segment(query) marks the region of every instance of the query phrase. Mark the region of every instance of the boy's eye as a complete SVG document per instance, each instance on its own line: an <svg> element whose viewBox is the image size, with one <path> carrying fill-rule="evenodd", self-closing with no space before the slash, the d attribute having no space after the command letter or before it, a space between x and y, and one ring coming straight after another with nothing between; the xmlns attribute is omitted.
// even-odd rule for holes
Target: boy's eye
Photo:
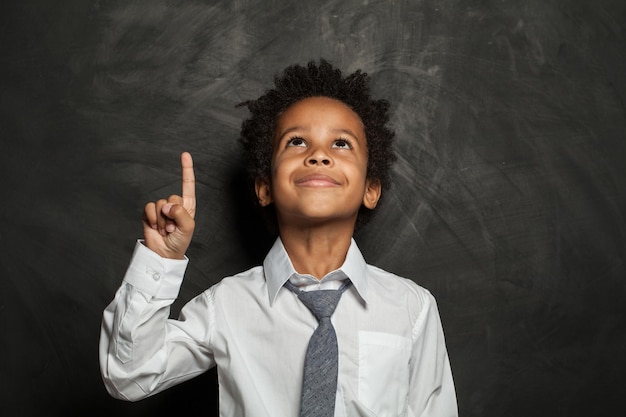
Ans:
<svg viewBox="0 0 626 417"><path fill-rule="evenodd" d="M337 139L333 144L333 148L347 149L351 149L351 146L349 141L345 139Z"/></svg>
<svg viewBox="0 0 626 417"><path fill-rule="evenodd" d="M302 138L298 137L293 137L289 139L287 143L287 146L291 146L300 147L306 146L306 142Z"/></svg>

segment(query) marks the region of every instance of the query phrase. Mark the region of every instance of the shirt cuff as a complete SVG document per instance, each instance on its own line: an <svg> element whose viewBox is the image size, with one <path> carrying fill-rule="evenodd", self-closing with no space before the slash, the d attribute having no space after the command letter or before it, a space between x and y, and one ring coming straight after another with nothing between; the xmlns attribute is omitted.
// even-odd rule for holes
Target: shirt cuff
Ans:
<svg viewBox="0 0 626 417"><path fill-rule="evenodd" d="M181 260L163 258L145 246L142 240L138 240L135 247L133 255L125 276L124 281L146 294L158 299L173 299L177 298L184 275L189 260L185 255L185 259Z"/></svg>

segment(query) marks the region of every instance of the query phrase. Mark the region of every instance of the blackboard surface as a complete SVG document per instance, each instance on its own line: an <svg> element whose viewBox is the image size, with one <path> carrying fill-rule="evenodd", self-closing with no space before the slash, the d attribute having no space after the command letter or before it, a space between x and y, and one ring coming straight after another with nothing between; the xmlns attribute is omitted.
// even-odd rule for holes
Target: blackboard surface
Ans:
<svg viewBox="0 0 626 417"><path fill-rule="evenodd" d="M236 138L246 111L234 105L261 94L284 66L323 57L350 72L361 68L372 76L375 95L390 99L399 160L393 171L394 186L376 219L356 236L368 262L413 279L436 295L444 325L462 416L605 416L623 413L626 363L626 3L620 0L539 0L291 1L281 0L175 1L15 0L2 3L0 10L0 115L2 203L0 207L0 414L4 416L139 416L172 415L217 415L217 385L215 371L139 403L124 403L108 397L100 379L97 356L100 316L122 279L135 239L141 236L140 216L144 202L178 192L178 154L187 149L195 156L200 207L197 230L189 255L192 261L175 310L205 287L261 261L269 242L247 207Z"/></svg>

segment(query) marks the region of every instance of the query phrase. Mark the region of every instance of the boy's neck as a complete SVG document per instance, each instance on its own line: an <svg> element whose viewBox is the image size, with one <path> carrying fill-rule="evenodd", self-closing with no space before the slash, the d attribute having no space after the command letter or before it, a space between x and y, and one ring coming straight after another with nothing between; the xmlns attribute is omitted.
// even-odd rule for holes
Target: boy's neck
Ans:
<svg viewBox="0 0 626 417"><path fill-rule="evenodd" d="M283 225L279 226L281 240L296 271L301 274L309 274L320 280L328 273L339 268L344 263L354 230L354 224L341 225L333 224L326 225L302 226L287 226Z"/></svg>

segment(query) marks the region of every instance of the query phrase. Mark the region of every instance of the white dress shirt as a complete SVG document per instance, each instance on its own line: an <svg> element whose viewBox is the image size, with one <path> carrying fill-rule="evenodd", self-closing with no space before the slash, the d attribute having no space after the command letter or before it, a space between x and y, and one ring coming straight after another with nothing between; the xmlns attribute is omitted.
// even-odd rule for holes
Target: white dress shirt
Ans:
<svg viewBox="0 0 626 417"><path fill-rule="evenodd" d="M101 370L107 390L116 398L134 401L196 376L214 366L218 367L220 415L232 417L294 417L298 415L305 353L310 336L318 324L316 319L294 294L283 286L287 279L304 290L337 288L344 279L349 278L354 283L343 295L332 318L339 344L339 370L335 417L352 416L458 416L456 396L441 324L435 300L430 293L410 280L399 277L367 264L353 239L342 268L330 273L320 281L311 276L297 274L279 238L265 258L263 265L223 280L196 297L183 307L178 320L168 319L170 306L177 296L188 261L163 259L138 242L123 282L111 304L104 310L99 353Z"/></svg>

